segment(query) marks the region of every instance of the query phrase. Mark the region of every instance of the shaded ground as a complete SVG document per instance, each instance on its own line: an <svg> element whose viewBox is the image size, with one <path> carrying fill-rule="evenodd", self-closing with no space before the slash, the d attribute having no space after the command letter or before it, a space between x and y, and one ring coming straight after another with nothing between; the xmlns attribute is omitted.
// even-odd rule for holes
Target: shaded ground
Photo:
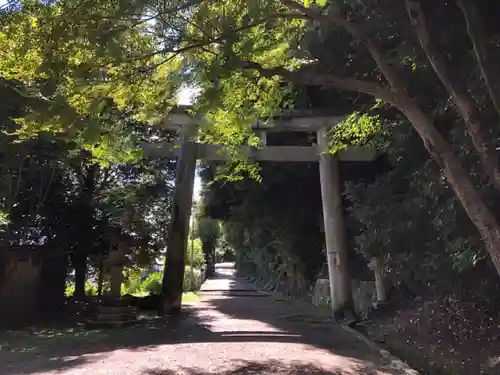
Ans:
<svg viewBox="0 0 500 375"><path fill-rule="evenodd" d="M412 303L405 305L385 316L374 318L372 324L368 325L365 332L374 339L379 340L392 352L406 359L416 368L426 368L428 373L435 375L460 375L481 374L496 375L500 374L500 331L498 310L485 311L484 304L470 301L474 293L470 293L465 301L455 298L451 293L446 296L436 296L430 295L417 299Z"/></svg>
<svg viewBox="0 0 500 375"><path fill-rule="evenodd" d="M299 303L276 302L271 298L256 292L245 282L232 276L232 268L218 268L218 279L207 282L204 286L200 302L185 307L186 313L184 317L176 320L153 318L145 321L139 326L124 330L88 331L81 329L51 330L11 333L0 339L0 374L84 374L203 375L207 374L234 375L238 374L337 375L361 374L368 375L392 375L415 374L408 369L403 369L396 363L384 357L351 334L308 311L305 315Z"/></svg>

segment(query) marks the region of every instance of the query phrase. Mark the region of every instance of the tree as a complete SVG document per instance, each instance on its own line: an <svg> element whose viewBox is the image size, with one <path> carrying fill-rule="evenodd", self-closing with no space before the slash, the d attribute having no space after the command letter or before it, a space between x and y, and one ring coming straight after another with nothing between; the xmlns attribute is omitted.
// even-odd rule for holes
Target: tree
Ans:
<svg viewBox="0 0 500 375"><path fill-rule="evenodd" d="M0 76L6 79L19 81L23 86L19 93L32 101L38 100L38 105L16 121L19 126L17 133L23 138L34 137L40 131L62 133L70 140L92 153L93 157L108 162L110 158L120 162L126 162L140 157L140 153L129 138L120 135L122 128L109 123L102 111L103 104L112 100L120 110L142 122L155 120L170 106L179 82L172 74L165 80L174 61L167 64L154 54L157 38L149 32L146 20L134 19L134 11L142 11L143 2L129 3L125 10L118 4L72 1L61 2L22 1L10 3L11 7L2 7L0 14L2 25L0 29L0 51L3 57L0 63Z"/></svg>
<svg viewBox="0 0 500 375"><path fill-rule="evenodd" d="M219 222L213 219L206 217L199 217L197 225L197 235L200 239L207 264L207 275L209 276L213 274L215 265L215 250L219 239L221 234Z"/></svg>
<svg viewBox="0 0 500 375"><path fill-rule="evenodd" d="M268 0L207 2L187 1L114 3L106 8L101 1L88 4L80 10L72 2L52 8L39 5L22 7L10 15L14 18L6 35L20 36L23 41L37 22L23 23L18 20L46 20L50 28L35 27L34 41L57 40L70 50L75 46L89 52L89 59L102 58L104 64L128 59L109 60L109 53L97 54L87 41L102 41L103 29L95 25L103 19L115 38L129 40L139 53L133 54L134 64L116 70L120 73L105 81L98 88L126 82L127 72L138 65L151 67L155 84L164 77L170 94L178 78L201 89L197 111L211 120L212 126L203 131L200 138L206 141L223 143L232 147L245 142L254 143L249 126L255 119L270 116L288 98L283 83L315 86L353 92L371 97L378 108L394 107L400 114L400 124L410 124L422 140L427 151L437 163L454 194L479 232L492 261L500 273L500 228L495 216L477 187L477 181L486 179L498 190L498 163L495 157L495 139L499 130L490 124L498 123L498 99L495 73L491 66L496 59L497 45L491 29L485 29L484 10L492 1L479 5L470 1L446 2L427 8L423 1L379 2ZM462 129L467 131L468 137L453 144L448 134L457 129L444 126L433 118L444 107L451 103L458 109ZM470 141L479 162L470 170L463 168L460 152ZM42 60L39 51L53 53L52 44L41 49L37 43L34 61ZM84 98L97 98L101 93L86 96L79 90L69 90L70 96L77 93ZM61 36L57 21L64 20L64 28L72 31ZM24 82L28 82L34 70L28 67ZM8 59L5 70L12 74L12 59ZM98 76L103 73L101 67L89 70ZM80 105L80 112L89 113L90 106ZM17 61L24 50L15 48ZM485 105L480 107L476 103L478 97ZM153 39L144 39L144 35L153 35ZM68 90L63 83L58 88ZM456 71L468 73L459 76Z"/></svg>
<svg viewBox="0 0 500 375"><path fill-rule="evenodd" d="M349 2L316 3L282 0L278 1L254 1L250 5L237 2L218 2L216 6L202 2L197 8L191 21L197 25L190 28L192 38L203 42L205 48L196 50L190 56L196 75L204 77L199 86L205 87L223 72L217 87L220 93L215 101L209 95L214 93L212 89L205 89L209 103L221 104L223 109L213 110L208 115L221 127L236 118L246 123L259 116L268 115L278 96L269 97L269 91L259 96L255 90L276 86L275 82L280 79L298 84L328 87L365 94L399 110L420 136L427 150L440 167L446 180L477 229L495 266L500 274L500 228L495 216L485 202L475 185L475 178L464 169L455 148L463 145L452 146L446 136L446 131L433 121L431 111L439 102L450 97L457 109L480 162L481 173L488 177L492 185L498 187L498 168L491 134L497 134L497 129L487 126L481 121L472 97L462 89L471 81L480 92L477 77L456 78L451 66L456 64L462 69L469 68L478 62L466 59L463 46L459 54L458 42L452 43L451 37L461 41L467 40L464 20L457 15L455 4L447 3L431 8L418 1L408 1L404 4L369 2L362 5ZM476 35L480 25L476 22L471 28L470 15L478 10L472 2L461 2L462 10L468 17L469 33ZM338 52L337 56L327 56L332 49L318 51L313 44L319 40L331 42ZM452 58L449 62L437 52L442 46L436 35L443 35ZM440 92L442 96L435 98L425 98L420 94L431 89ZM481 75L491 83L493 77L481 68ZM491 85L487 93L495 102L495 93ZM294 43L303 42L297 49L288 48ZM429 74L429 66L438 79ZM480 67L485 59L479 55ZM291 58L292 51L299 58ZM366 63L367 56L373 63Z"/></svg>

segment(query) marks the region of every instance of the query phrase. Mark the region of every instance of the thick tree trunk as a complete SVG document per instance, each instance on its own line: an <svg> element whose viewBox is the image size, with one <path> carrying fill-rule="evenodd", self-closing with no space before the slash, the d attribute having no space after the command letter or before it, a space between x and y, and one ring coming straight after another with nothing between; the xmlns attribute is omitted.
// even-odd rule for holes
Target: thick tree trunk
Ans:
<svg viewBox="0 0 500 375"><path fill-rule="evenodd" d="M419 0L406 0L408 12L414 28L421 45L433 69L456 105L459 113L463 119L468 133L479 156L484 170L493 186L500 192L500 166L497 155L496 148L491 136L481 122L479 114L471 97L468 95L464 86L459 78L454 76L453 71L447 67L439 51L432 41L428 25Z"/></svg>
<svg viewBox="0 0 500 375"><path fill-rule="evenodd" d="M460 161L452 149L450 145L437 130L432 122L420 109L411 98L405 94L401 94L399 98L400 108L420 135L424 142L425 147L441 167L446 178L469 217L478 230L485 244L486 248L499 275L500 275L500 227L494 215L486 205L479 194L477 189L473 184L462 166Z"/></svg>
<svg viewBox="0 0 500 375"><path fill-rule="evenodd" d="M87 258L86 254L81 252L74 253L73 261L73 265L75 272L75 286L74 297L78 299L83 299L85 296L85 287L87 267Z"/></svg>
<svg viewBox="0 0 500 375"><path fill-rule="evenodd" d="M102 297L103 293L103 289L104 273L104 255L102 254L101 253L100 257L98 275L98 292L97 292L99 297Z"/></svg>
<svg viewBox="0 0 500 375"><path fill-rule="evenodd" d="M92 231L93 209L92 205L96 179L99 166L92 164L88 166L86 174L81 182L81 190L77 207L77 211L82 219L79 231L78 245L73 256L73 264L75 271L75 291L74 296L80 299L85 297L85 286L87 267L87 255L92 246L93 241L91 235Z"/></svg>
<svg viewBox="0 0 500 375"><path fill-rule="evenodd" d="M46 313L60 312L64 305L65 284L68 264L68 254L61 255L54 254L53 256L48 256L43 259L40 281L40 300L41 310ZM63 254L63 250L59 252Z"/></svg>
<svg viewBox="0 0 500 375"><path fill-rule="evenodd" d="M488 39L483 27L482 21L478 15L476 5L473 0L456 0L461 9L465 19L469 36L473 46L477 61L493 104L499 116L500 116L500 75L497 62L492 59L492 55L488 49Z"/></svg>

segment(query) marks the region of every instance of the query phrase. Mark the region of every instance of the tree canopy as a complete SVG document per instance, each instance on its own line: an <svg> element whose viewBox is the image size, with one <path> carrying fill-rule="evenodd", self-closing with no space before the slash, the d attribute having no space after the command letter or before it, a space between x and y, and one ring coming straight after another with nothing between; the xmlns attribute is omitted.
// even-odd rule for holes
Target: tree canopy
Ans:
<svg viewBox="0 0 500 375"><path fill-rule="evenodd" d="M300 106L315 109L318 105L302 101L301 91L313 86L336 101L321 105L348 117L331 132L331 152L352 145L369 144L387 152L392 138L403 127L411 129L412 145L420 138L425 150L438 166L440 190L454 196L476 228L496 268L500 271L500 228L492 202L500 190L500 169L496 155L500 109L498 89L500 83L494 66L498 58L498 30L487 16L495 9L494 0L477 4L470 0L459 0L432 4L420 0L392 1L308 1L294 0L210 1L202 0L146 1L30 1L9 1L1 11L0 51L4 57L0 63L0 74L12 92L24 98L28 111L9 115L9 135L21 141L46 133L53 133L89 152L94 160L125 162L138 159L137 134L124 130L127 119L158 125L175 102L175 97L181 87L194 87L199 94L191 113L209 120L197 135L200 141L225 144L230 148L245 143L258 146L258 140L249 129L255 119L267 119L278 111ZM234 171L242 171L241 158L233 151Z"/></svg>

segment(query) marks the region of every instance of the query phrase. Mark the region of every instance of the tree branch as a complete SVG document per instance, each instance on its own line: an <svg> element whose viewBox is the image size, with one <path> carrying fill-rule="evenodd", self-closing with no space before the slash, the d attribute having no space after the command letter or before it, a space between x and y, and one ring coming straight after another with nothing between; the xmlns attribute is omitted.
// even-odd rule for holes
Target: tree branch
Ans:
<svg viewBox="0 0 500 375"><path fill-rule="evenodd" d="M498 73L498 68L495 63L491 58L486 41L487 40L482 23L477 13L476 5L468 0L456 0L463 14L466 22L468 34L473 46L478 64L480 68L483 77L491 99L499 117L500 117L500 76Z"/></svg>
<svg viewBox="0 0 500 375"><path fill-rule="evenodd" d="M367 34L361 25L357 25L343 18L334 12L330 12L326 14L322 13L320 9L311 7L306 7L294 0L280 0L282 4L287 6L292 9L302 12L307 16L314 20L323 24L332 25L342 28L355 39L365 44L368 51L391 87L393 103L393 105L401 109L401 105L398 102L398 93L403 93L407 94L401 78L397 71L391 63L389 58L376 44Z"/></svg>
<svg viewBox="0 0 500 375"><path fill-rule="evenodd" d="M461 81L452 75L447 68L446 64L437 47L433 44L428 27L427 21L419 0L406 0L406 6L412 25L415 30L418 39L433 69L451 97L465 123L466 128L480 157L484 169L496 189L500 192L500 167L498 163L494 144L490 141L490 137L480 119L476 108L472 100L468 95Z"/></svg>
<svg viewBox="0 0 500 375"><path fill-rule="evenodd" d="M392 105L396 105L396 102L391 92L377 83L359 80L354 78L344 78L329 74L314 73L303 68L296 71L291 71L283 67L279 67L267 68L256 62L250 61L240 61L238 62L243 69L256 70L264 77L280 76L288 81L300 84L306 84L314 86L327 86L339 89L367 94L371 96L382 100Z"/></svg>

